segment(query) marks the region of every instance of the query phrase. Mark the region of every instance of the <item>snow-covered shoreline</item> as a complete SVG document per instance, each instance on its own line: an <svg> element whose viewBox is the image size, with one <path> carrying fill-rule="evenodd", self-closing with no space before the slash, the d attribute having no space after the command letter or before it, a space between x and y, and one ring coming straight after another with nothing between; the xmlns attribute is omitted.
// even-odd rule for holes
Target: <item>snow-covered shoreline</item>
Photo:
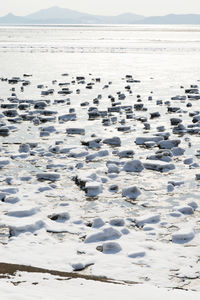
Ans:
<svg viewBox="0 0 200 300"><path fill-rule="evenodd" d="M166 297L193 297L200 290L199 251L199 205L200 151L199 146L200 118L199 103L200 99L198 69L196 62L197 54L186 53L179 57L177 53L169 54L129 54L125 57L121 53L85 54L21 53L0 53L0 58L5 61L5 72L1 71L0 120L0 201L1 205L0 228L0 262L18 264L66 272L79 272L83 274L110 278L114 280L130 281L145 285L142 293L143 286L126 286L120 287L108 284L111 293L117 297L117 291L137 294L137 299L147 299L148 289L154 300L154 294ZM48 284L65 294L68 285L70 291L83 285L94 298L93 289L101 290L104 285L100 283L86 282L82 279L59 282L52 276L47 283L38 275L20 274L24 280L17 287L12 285L12 280L18 280L18 272L15 278L0 279L0 296L17 290L24 295L25 299L31 299L27 289L34 290L45 299L44 291ZM81 287L76 298L70 295L71 299L80 299ZM175 289L190 290L183 292L175 291ZM162 58L167 58L170 63L164 62ZM30 68L26 66L33 59ZM35 286L31 284L35 281L39 283Z"/></svg>

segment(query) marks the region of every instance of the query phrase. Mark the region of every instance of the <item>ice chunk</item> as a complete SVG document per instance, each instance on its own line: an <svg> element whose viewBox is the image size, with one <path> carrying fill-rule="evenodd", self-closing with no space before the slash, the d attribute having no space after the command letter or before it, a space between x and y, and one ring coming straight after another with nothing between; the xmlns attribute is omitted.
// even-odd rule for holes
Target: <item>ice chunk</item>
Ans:
<svg viewBox="0 0 200 300"><path fill-rule="evenodd" d="M69 152L69 157L72 157L77 158L82 157L88 155L88 151L83 148L79 147L81 148L71 149Z"/></svg>
<svg viewBox="0 0 200 300"><path fill-rule="evenodd" d="M180 147L174 147L173 149L172 147L172 152L174 156L182 156L184 153L185 151L186 150Z"/></svg>
<svg viewBox="0 0 200 300"><path fill-rule="evenodd" d="M117 173L117 175L120 171L117 165L113 164L108 164L107 169L108 167L108 173Z"/></svg>
<svg viewBox="0 0 200 300"><path fill-rule="evenodd" d="M4 158L0 158L0 169L4 167L9 164L10 164L10 161L8 159Z"/></svg>
<svg viewBox="0 0 200 300"><path fill-rule="evenodd" d="M115 146L120 146L121 145L121 141L119 137L114 137L112 138L108 138L103 140L103 143L106 144L112 145Z"/></svg>
<svg viewBox="0 0 200 300"><path fill-rule="evenodd" d="M194 209L192 210L196 210L198 208L198 204L194 201L192 201L188 203L188 206L190 206Z"/></svg>
<svg viewBox="0 0 200 300"><path fill-rule="evenodd" d="M188 205L183 206L177 207L174 209L182 213L183 214L190 215L194 213L194 209L190 206Z"/></svg>
<svg viewBox="0 0 200 300"><path fill-rule="evenodd" d="M92 228L99 228L103 226L104 226L105 223L104 222L101 218L95 218L93 221Z"/></svg>
<svg viewBox="0 0 200 300"><path fill-rule="evenodd" d="M67 128L66 131L67 134L72 135L77 135L75 134L80 135L84 135L85 133L85 129L81 128Z"/></svg>
<svg viewBox="0 0 200 300"><path fill-rule="evenodd" d="M126 162L123 168L124 171L129 172L141 172L144 168L144 167L140 160L134 160Z"/></svg>
<svg viewBox="0 0 200 300"><path fill-rule="evenodd" d="M80 271L84 269L85 267L85 265L83 263L79 262L75 263L72 263L71 265L74 271Z"/></svg>
<svg viewBox="0 0 200 300"><path fill-rule="evenodd" d="M157 162L149 160L148 162L144 162L144 164L143 164L145 168L150 170L162 172L168 172L175 169L175 165L174 164L166 163L161 161Z"/></svg>
<svg viewBox="0 0 200 300"><path fill-rule="evenodd" d="M188 158L184 159L183 163L187 165L189 165L193 163L193 158L191 157L192 158Z"/></svg>
<svg viewBox="0 0 200 300"><path fill-rule="evenodd" d="M20 201L21 200L17 197L9 196L5 196L4 201L6 203L14 204Z"/></svg>
<svg viewBox="0 0 200 300"><path fill-rule="evenodd" d="M15 194L19 192L19 189L17 188L2 188L1 190L0 188L0 192L8 194Z"/></svg>
<svg viewBox="0 0 200 300"><path fill-rule="evenodd" d="M128 158L133 157L134 153L135 154L133 150L123 150L118 153L118 154L120 158Z"/></svg>
<svg viewBox="0 0 200 300"><path fill-rule="evenodd" d="M114 218L116 219L111 219L109 223L111 224L109 225L116 226L124 226L125 224L125 223L124 219L118 218Z"/></svg>
<svg viewBox="0 0 200 300"><path fill-rule="evenodd" d="M18 152L19 151L21 153L26 153L30 152L30 145L28 144L20 144Z"/></svg>
<svg viewBox="0 0 200 300"><path fill-rule="evenodd" d="M164 149L171 149L175 147L178 147L179 143L180 145L181 140L177 139L173 139L175 140L168 140L160 141L158 144L159 148Z"/></svg>
<svg viewBox="0 0 200 300"><path fill-rule="evenodd" d="M135 142L136 142L137 145L144 145L145 142L155 142L157 143L163 140L164 138L160 136L150 136L146 137L147 136L143 137L137 137Z"/></svg>
<svg viewBox="0 0 200 300"><path fill-rule="evenodd" d="M72 114L67 114L59 116L58 119L58 120L63 122L72 121L76 121L76 113L70 113Z"/></svg>
<svg viewBox="0 0 200 300"><path fill-rule="evenodd" d="M113 184L109 186L109 191L113 193L117 193L119 188L118 189L118 185L114 184Z"/></svg>
<svg viewBox="0 0 200 300"><path fill-rule="evenodd" d="M123 189L122 192L122 196L132 199L135 199L140 196L141 192L136 186L131 186L133 187L128 187Z"/></svg>

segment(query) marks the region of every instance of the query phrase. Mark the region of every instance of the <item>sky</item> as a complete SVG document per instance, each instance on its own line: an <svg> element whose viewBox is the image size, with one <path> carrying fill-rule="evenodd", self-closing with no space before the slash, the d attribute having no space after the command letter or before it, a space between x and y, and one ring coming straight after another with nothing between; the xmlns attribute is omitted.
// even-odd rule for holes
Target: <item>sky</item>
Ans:
<svg viewBox="0 0 200 300"><path fill-rule="evenodd" d="M94 14L105 15L115 15L123 13L130 12L147 16L158 15L163 15L171 13L178 13L182 14L193 13L200 13L200 0L70 0L19 0L0 0L0 16L6 15L7 13L11 12L14 14L23 16L36 11L42 9L54 6L64 7L70 9L77 10L83 12Z"/></svg>

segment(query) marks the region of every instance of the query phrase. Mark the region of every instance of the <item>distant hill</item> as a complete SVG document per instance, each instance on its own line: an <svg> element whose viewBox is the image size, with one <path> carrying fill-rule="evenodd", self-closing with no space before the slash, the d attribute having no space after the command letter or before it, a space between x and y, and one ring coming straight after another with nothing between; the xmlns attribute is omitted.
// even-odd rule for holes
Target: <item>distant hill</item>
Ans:
<svg viewBox="0 0 200 300"><path fill-rule="evenodd" d="M5 16L0 18L0 24L21 24L19 23L23 24L25 20L25 18L24 17L16 16L11 13L10 13Z"/></svg>
<svg viewBox="0 0 200 300"><path fill-rule="evenodd" d="M36 12L23 17L21 16L16 16L10 13L3 17L0 17L0 24L5 24L15 25L19 24L23 25L34 24L200 24L200 14L194 14L178 15L172 14L164 16L160 16L146 17L140 15L129 13L122 14L117 16L108 16L94 15L80 12L68 9L55 6L50 8L40 10Z"/></svg>
<svg viewBox="0 0 200 300"><path fill-rule="evenodd" d="M9 14L5 16L0 18L0 24L130 24L138 21L143 19L145 17L138 15L129 13L125 14L122 14L118 16L107 16L93 15L72 10L64 8L62 8L55 6L57 7L52 7L47 9L43 9L36 12L28 15L24 17L16 16L12 14Z"/></svg>
<svg viewBox="0 0 200 300"><path fill-rule="evenodd" d="M188 14L184 15L168 14L170 15L162 16L158 16L145 18L142 20L138 20L137 23L142 24L195 24L200 25L200 14Z"/></svg>
<svg viewBox="0 0 200 300"><path fill-rule="evenodd" d="M50 23L53 21L60 24L61 23L74 23L72 24L78 23L82 23L80 24L87 23L99 23L99 21L97 17L93 15L87 14L64 8L56 7L50 7L52 8L44 9L40 10L32 14L26 16L25 18L32 21L34 23Z"/></svg>

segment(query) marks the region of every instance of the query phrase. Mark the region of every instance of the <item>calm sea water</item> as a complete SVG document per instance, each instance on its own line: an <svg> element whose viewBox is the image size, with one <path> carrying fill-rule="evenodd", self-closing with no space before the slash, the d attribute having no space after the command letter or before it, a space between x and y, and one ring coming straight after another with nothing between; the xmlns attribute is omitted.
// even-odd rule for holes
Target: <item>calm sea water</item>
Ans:
<svg viewBox="0 0 200 300"><path fill-rule="evenodd" d="M64 25L62 26L34 26L0 27L0 52L67 52L71 53L76 52L103 53L124 53L158 51L171 51L180 52L189 51L200 52L200 26L189 26L183 25L179 26L159 25L139 25L102 26L74 26Z"/></svg>
<svg viewBox="0 0 200 300"><path fill-rule="evenodd" d="M72 75L93 73L92 74L104 77L105 80L121 78L125 74L130 73L144 81L152 77L156 80L149 83L155 88L159 90L160 96L169 93L167 86L193 83L200 79L199 69L200 55L200 26L195 26L181 25L177 26L167 25L141 25L99 26L74 26L65 25L61 26L0 26L0 76L20 76L24 73L33 73L35 78L43 83L49 80L56 79L64 72L68 72Z"/></svg>

